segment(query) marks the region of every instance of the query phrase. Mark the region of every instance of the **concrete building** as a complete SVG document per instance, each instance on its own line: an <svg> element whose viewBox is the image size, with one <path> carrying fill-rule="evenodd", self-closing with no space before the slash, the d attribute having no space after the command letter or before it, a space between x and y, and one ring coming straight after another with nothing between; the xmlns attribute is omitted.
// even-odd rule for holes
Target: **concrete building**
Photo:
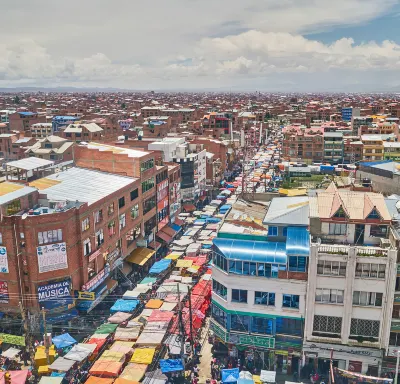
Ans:
<svg viewBox="0 0 400 384"><path fill-rule="evenodd" d="M73 160L73 142L61 137L51 135L39 140L34 144L25 150L25 157L37 157L43 159L52 160L56 162L67 161Z"/></svg>
<svg viewBox="0 0 400 384"><path fill-rule="evenodd" d="M37 123L31 125L30 134L32 137L37 138L44 138L48 136L52 135L52 123Z"/></svg>
<svg viewBox="0 0 400 384"><path fill-rule="evenodd" d="M24 111L19 111L8 115L8 118L10 130L15 131L26 132L30 132L30 128L32 124L41 123L46 123L46 116L40 115L36 112Z"/></svg>
<svg viewBox="0 0 400 384"><path fill-rule="evenodd" d="M378 161L383 160L384 152L383 138L379 135L362 135L361 140L363 143L363 161Z"/></svg>
<svg viewBox="0 0 400 384"><path fill-rule="evenodd" d="M66 128L61 131L61 135L66 139L71 141L78 142L78 143L82 141L86 142L91 141L101 141L104 137L104 130L100 126L95 123L78 123L76 124L69 124Z"/></svg>
<svg viewBox="0 0 400 384"><path fill-rule="evenodd" d="M308 273L306 317L303 350L305 364L324 373L328 372L330 354L333 350L333 365L339 368L376 376L380 374L384 352L388 347L396 277L397 250L392 248L384 248L382 240L389 237L391 218L382 195L374 193L357 192L337 189L332 182L328 189L310 198L310 230L312 237Z"/></svg>
<svg viewBox="0 0 400 384"><path fill-rule="evenodd" d="M324 132L324 161L332 164L336 164L343 163L343 132Z"/></svg>
<svg viewBox="0 0 400 384"><path fill-rule="evenodd" d="M35 143L36 139L29 137L24 137L24 133L19 131L13 132L0 134L0 158L1 158L7 161L13 160L17 160L25 157L25 152L27 148Z"/></svg>

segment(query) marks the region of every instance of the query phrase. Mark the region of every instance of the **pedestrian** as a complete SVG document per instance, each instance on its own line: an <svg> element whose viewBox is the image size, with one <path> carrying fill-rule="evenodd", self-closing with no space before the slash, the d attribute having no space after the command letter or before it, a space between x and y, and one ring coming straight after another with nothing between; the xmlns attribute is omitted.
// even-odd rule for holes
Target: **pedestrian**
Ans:
<svg viewBox="0 0 400 384"><path fill-rule="evenodd" d="M195 377L199 377L199 370L196 364L193 368L193 371L195 375Z"/></svg>

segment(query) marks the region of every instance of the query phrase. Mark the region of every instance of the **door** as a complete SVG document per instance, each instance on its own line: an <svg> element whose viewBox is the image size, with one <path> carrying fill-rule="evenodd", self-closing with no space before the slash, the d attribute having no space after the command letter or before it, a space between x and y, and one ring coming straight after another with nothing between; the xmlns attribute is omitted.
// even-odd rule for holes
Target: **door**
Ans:
<svg viewBox="0 0 400 384"><path fill-rule="evenodd" d="M354 243L358 245L360 245L364 243L364 236L365 228L364 224L356 224L355 227L355 236Z"/></svg>

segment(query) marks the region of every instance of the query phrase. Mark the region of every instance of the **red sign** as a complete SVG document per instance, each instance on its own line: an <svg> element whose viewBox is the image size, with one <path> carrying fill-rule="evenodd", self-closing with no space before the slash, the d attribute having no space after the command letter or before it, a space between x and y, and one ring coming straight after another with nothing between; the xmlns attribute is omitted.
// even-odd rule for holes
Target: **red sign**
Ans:
<svg viewBox="0 0 400 384"><path fill-rule="evenodd" d="M0 303L8 303L9 301L8 283L4 281L0 281Z"/></svg>
<svg viewBox="0 0 400 384"><path fill-rule="evenodd" d="M96 259L101 253L100 249L98 249L89 256L89 262L90 262Z"/></svg>

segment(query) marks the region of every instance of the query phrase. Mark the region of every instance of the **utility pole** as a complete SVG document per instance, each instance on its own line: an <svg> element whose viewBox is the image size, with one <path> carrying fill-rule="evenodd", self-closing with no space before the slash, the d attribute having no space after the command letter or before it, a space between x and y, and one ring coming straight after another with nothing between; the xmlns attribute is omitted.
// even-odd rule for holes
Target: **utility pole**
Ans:
<svg viewBox="0 0 400 384"><path fill-rule="evenodd" d="M179 281L177 284L178 304L179 310L178 314L179 318L179 325L181 337L181 358L183 367L185 367L184 349L185 343L185 331L183 323L182 312L182 304L180 296Z"/></svg>
<svg viewBox="0 0 400 384"><path fill-rule="evenodd" d="M19 301L19 307L21 315L23 322L25 337L25 347L27 350L29 354L31 361L33 361L34 356L31 349L31 340L29 332L29 328L27 319L26 314L24 310L23 305L21 301Z"/></svg>
<svg viewBox="0 0 400 384"><path fill-rule="evenodd" d="M334 383L333 376L333 348L331 348L330 357L330 361L329 378L329 384L333 384Z"/></svg>
<svg viewBox="0 0 400 384"><path fill-rule="evenodd" d="M50 364L49 353L49 348L47 336L47 328L46 317L46 313L44 307L42 307L43 324L44 328L44 341L46 356L48 365Z"/></svg>
<svg viewBox="0 0 400 384"><path fill-rule="evenodd" d="M191 292L191 288L188 288L189 306L189 315L190 333L190 340L192 352L194 355L194 348L193 331L192 312Z"/></svg>

